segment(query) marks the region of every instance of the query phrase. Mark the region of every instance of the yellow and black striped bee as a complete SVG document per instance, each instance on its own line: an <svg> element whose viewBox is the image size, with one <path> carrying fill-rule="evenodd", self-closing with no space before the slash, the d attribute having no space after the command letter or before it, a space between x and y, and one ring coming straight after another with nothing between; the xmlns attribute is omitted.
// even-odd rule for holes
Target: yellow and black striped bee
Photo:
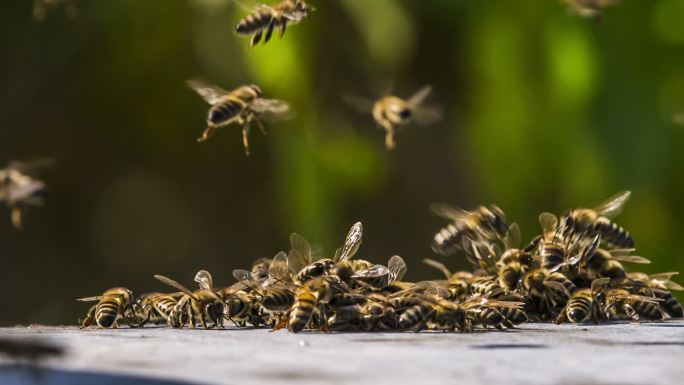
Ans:
<svg viewBox="0 0 684 385"><path fill-rule="evenodd" d="M439 270L444 274L446 281L443 285L450 293L449 299L456 300L470 293L470 284L474 277L472 273L465 271L458 271L453 273L441 262L427 258L423 259L423 263ZM432 281L439 285L440 281Z"/></svg>
<svg viewBox="0 0 684 385"><path fill-rule="evenodd" d="M240 20L236 28L236 33L243 35L252 35L251 46L257 45L263 39L264 44L269 42L275 29L279 29L279 34L282 39L288 25L294 25L304 20L315 8L308 4L303 0L283 0L278 3L271 5L262 4L252 13Z"/></svg>
<svg viewBox="0 0 684 385"><path fill-rule="evenodd" d="M41 22L45 20L47 16L49 10L54 9L62 5L64 6L64 10L67 17L71 19L75 19L78 14L77 0L34 0L33 13L33 19L38 22Z"/></svg>
<svg viewBox="0 0 684 385"><path fill-rule="evenodd" d="M599 248L591 253L585 253L580 260L579 265L579 269L580 273L587 276L591 279L606 277L617 279L625 279L627 275L621 262L627 262L641 264L647 264L651 262L647 259L639 256L630 255L633 249L623 249L607 250Z"/></svg>
<svg viewBox="0 0 684 385"><path fill-rule="evenodd" d="M179 314L183 317L175 317L175 311L178 299L183 293L169 294L155 292L139 295L133 306L136 314L140 319L139 326L143 326L148 323L159 324L165 323L169 326L174 327L179 327L187 322L187 318L185 313Z"/></svg>
<svg viewBox="0 0 684 385"><path fill-rule="evenodd" d="M133 294L129 289L122 287L115 287L105 291L102 295L78 299L78 301L87 302L98 301L98 303L92 306L87 313L86 317L82 322L81 329L86 328L91 325L94 320L99 328L105 328L118 327L118 321L123 320L130 326L136 326L132 321L132 313Z"/></svg>
<svg viewBox="0 0 684 385"><path fill-rule="evenodd" d="M678 318L684 317L684 311L680 302L672 294L669 290L684 290L684 288L671 280L672 276L677 275L677 272L671 272L648 275L644 273L636 272L628 273L628 278L636 284L635 287L637 294L645 295L655 297L662 300L662 307L671 317Z"/></svg>
<svg viewBox="0 0 684 385"><path fill-rule="evenodd" d="M323 331L329 331L327 323L328 318L327 311L327 306L330 301L340 290L340 280L335 276L326 275L317 278L311 279L297 290L294 303L290 311L289 318L287 324L288 330L296 333L301 331L310 326L313 316L317 315L319 322L318 328Z"/></svg>
<svg viewBox="0 0 684 385"><path fill-rule="evenodd" d="M611 283L611 278L602 278L593 280L590 287L576 289L569 298L566 305L561 311L555 321L556 325L563 322L582 323L592 321L597 324L601 321L605 319L605 315L601 307L604 300L603 290Z"/></svg>
<svg viewBox="0 0 684 385"><path fill-rule="evenodd" d="M505 214L501 209L493 205L489 207L481 206L471 212L444 203L433 203L430 207L433 212L439 216L452 221L452 223L440 230L434 237L432 248L437 254L448 256L454 254L459 250L464 250L469 261L477 268L481 268L485 270L495 270L495 253L489 250L491 246L491 241L504 239L508 230ZM480 248L485 248L485 253L479 252Z"/></svg>
<svg viewBox="0 0 684 385"><path fill-rule="evenodd" d="M629 319L638 323L641 319L663 319L667 318L667 314L660 304L663 300L653 297L634 294L628 290L623 288L618 287L616 288L607 288L603 294L604 300L604 305L603 312L607 319Z"/></svg>
<svg viewBox="0 0 684 385"><path fill-rule="evenodd" d="M302 235L293 232L290 237L291 248L287 256L289 269L296 283L302 284L311 279L330 274L335 266L335 262L331 259L325 258L312 262L312 248L308 241Z"/></svg>
<svg viewBox="0 0 684 385"><path fill-rule="evenodd" d="M405 260L396 254L389 259L387 266L376 264L359 271L354 272L350 277L356 282L360 282L365 286L370 286L371 288L380 290L393 283L402 279L407 270Z"/></svg>
<svg viewBox="0 0 684 385"><path fill-rule="evenodd" d="M254 121L264 134L266 130L261 122L263 117L284 118L291 112L289 104L280 100L262 98L262 90L257 85L245 85L230 91L225 90L217 86L195 79L187 82L188 86L194 90L211 105L207 118L207 127L197 142L202 142L212 137L217 129L235 123L242 126L243 145L246 155L250 154L249 142L250 124Z"/></svg>
<svg viewBox="0 0 684 385"><path fill-rule="evenodd" d="M531 271L526 274L523 280L523 288L527 298L529 310L543 320L551 319L556 317L561 308L565 306L572 293L576 290L576 285L561 273L557 272L551 272L547 269L539 268Z"/></svg>
<svg viewBox="0 0 684 385"><path fill-rule="evenodd" d="M424 102L432 92L432 86L426 85L407 99L403 99L399 97L392 95L385 96L374 102L366 99L349 95L345 95L345 101L360 112L366 113L370 112L374 120L379 127L385 131L385 144L387 149L391 150L396 147L395 136L397 129L402 126L405 126L414 121L420 125L426 126L441 120L442 114L440 108L424 106Z"/></svg>
<svg viewBox="0 0 684 385"><path fill-rule="evenodd" d="M618 215L631 195L631 191L625 191L617 194L602 202L592 209L582 208L575 209L564 215L561 221L561 232L564 239L568 240L575 238L587 237L592 238L597 235L601 235L601 241L607 245L619 248L634 248L634 240L629 232L612 221L611 219Z"/></svg>
<svg viewBox="0 0 684 385"><path fill-rule="evenodd" d="M177 312L181 313L187 311L190 327L194 329L199 322L205 329L217 327L223 328L225 302L215 293L213 286L213 281L207 271L201 271L196 275L195 279L200 285L200 290L191 291L179 283L167 277L160 275L153 275L156 279L180 291L185 294L178 302L175 308Z"/></svg>

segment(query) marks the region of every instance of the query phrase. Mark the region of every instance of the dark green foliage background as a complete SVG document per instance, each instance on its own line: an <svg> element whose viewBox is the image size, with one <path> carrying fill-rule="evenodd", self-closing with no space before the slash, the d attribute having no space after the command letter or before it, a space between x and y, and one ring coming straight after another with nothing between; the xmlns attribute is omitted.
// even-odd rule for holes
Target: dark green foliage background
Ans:
<svg viewBox="0 0 684 385"><path fill-rule="evenodd" d="M87 308L73 299L96 294L111 286L124 285L136 291L165 290L151 275L159 272L190 285L196 269L212 270L219 285L231 282L230 271L288 248L288 234L296 230L331 254L356 219L364 222L365 238L359 256L379 262L399 253L409 262L408 280L437 277L419 261L433 256L429 246L433 233L444 223L427 211L430 201L448 201L465 208L496 201L522 228L526 241L537 232L536 214L590 204L621 190L633 189L633 198L618 221L635 235L639 254L654 260L647 272L684 270L680 240L684 226L684 127L673 124L672 115L684 111L684 3L679 0L629 0L607 10L603 24L571 16L556 1L358 0L318 0L318 11L301 25L289 29L285 38L251 50L231 31L243 11L227 0L81 0L79 19L70 22L59 9L42 24L31 21L31 0L0 3L0 162L49 156L58 160L43 176L49 186L46 207L30 211L24 232L13 231L6 210L0 222L0 323L73 323ZM268 137L253 133L251 158L244 157L237 127L222 129L209 143L194 143L203 129L207 105L183 84L186 79L200 76L230 88L250 81L261 85L267 96L289 100L299 113L293 121L272 126ZM445 121L431 128L409 127L399 133L397 151L385 152L382 135L367 116L360 116L341 102L342 93L376 96L389 88L404 96L428 82L435 86L434 100L446 110ZM453 268L466 267L461 257L446 261Z"/></svg>

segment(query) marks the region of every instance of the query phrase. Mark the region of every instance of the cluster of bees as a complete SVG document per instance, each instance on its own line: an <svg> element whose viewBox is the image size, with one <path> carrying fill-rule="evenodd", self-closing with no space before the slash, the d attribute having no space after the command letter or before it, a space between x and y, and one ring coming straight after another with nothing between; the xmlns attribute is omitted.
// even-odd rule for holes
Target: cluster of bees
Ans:
<svg viewBox="0 0 684 385"><path fill-rule="evenodd" d="M453 273L442 263L428 258L423 262L442 271L445 279L411 282L402 280L408 268L403 259L395 254L384 266L355 257L362 241L362 224L358 222L352 226L343 244L331 258L315 259L309 242L299 234L290 234L290 252L280 251L274 258L257 260L250 270L239 269L232 272L237 283L227 287L215 287L211 273L201 269L194 278L199 288L192 290L168 277L155 275L156 279L176 290L172 293L148 293L136 297L126 288L111 288L99 296L79 299L83 301L96 301L82 322L83 329L94 323L103 328L115 327L122 321L132 327L140 327L150 322L177 328L189 327L222 328L226 320L238 327L269 327L297 332L304 330L335 331L408 331L433 330L470 332L477 328L509 329L529 320L581 323L626 320L682 318L682 306L670 291L683 288L669 279L676 273L649 274L625 272L622 262L649 263L647 259L633 255L634 241L630 233L611 220L628 200L630 192L622 192L591 209L579 208L564 214L560 219L547 212L539 216L542 233L520 248L520 230L516 224L507 225L503 211L494 205L467 211L444 204L432 204L433 212L452 221L435 235L433 249L440 255L464 254L475 269Z"/></svg>

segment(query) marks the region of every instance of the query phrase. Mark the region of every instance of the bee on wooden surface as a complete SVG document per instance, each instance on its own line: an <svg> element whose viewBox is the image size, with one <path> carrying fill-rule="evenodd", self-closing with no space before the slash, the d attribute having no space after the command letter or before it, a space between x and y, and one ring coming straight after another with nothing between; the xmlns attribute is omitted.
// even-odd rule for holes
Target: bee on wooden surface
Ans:
<svg viewBox="0 0 684 385"><path fill-rule="evenodd" d="M25 214L29 207L43 205L43 199L39 194L45 190L45 183L31 175L37 168L47 166L53 162L47 159L27 163L15 161L9 163L5 169L0 169L0 202L4 202L11 212L11 220L13 225L16 229L21 230L23 226Z"/></svg>
<svg viewBox="0 0 684 385"><path fill-rule="evenodd" d="M539 268L531 271L526 274L523 280L523 284L524 292L527 296L528 306L533 313L543 320L550 319L556 317L561 308L565 306L571 294L576 288L575 284L561 273L557 272L551 272L547 269Z"/></svg>
<svg viewBox="0 0 684 385"><path fill-rule="evenodd" d="M597 235L601 235L601 241L607 245L619 248L634 248L634 240L629 232L612 221L612 219L619 214L631 195L631 191L625 191L617 194L602 202L592 209L582 208L575 209L564 215L561 221L561 232L564 239L568 240L572 238L585 237L592 238Z"/></svg>
<svg viewBox="0 0 684 385"><path fill-rule="evenodd" d="M453 273L441 262L427 258L423 259L423 263L439 270L444 274L446 281L444 285L450 293L449 299L455 300L464 296L470 293L470 283L474 277L472 273L464 271L458 271Z"/></svg>
<svg viewBox="0 0 684 385"><path fill-rule="evenodd" d="M178 298L182 296L182 293L168 294L153 292L140 295L133 304L134 312L140 319L139 326L141 327L150 322L154 324L160 324L165 323L169 326L174 327L180 327L180 324L185 324L188 319L180 319L176 317L174 311L178 302ZM185 318L186 314L182 313Z"/></svg>
<svg viewBox="0 0 684 385"><path fill-rule="evenodd" d="M189 318L190 327L194 329L200 322L205 329L217 327L223 328L224 312L225 303L215 292L213 286L213 281L210 274L205 271L199 271L195 279L200 285L200 290L191 291L179 283L167 277L160 275L153 275L156 279L180 291L185 294L177 304L176 307L179 311L186 310Z"/></svg>
<svg viewBox="0 0 684 385"><path fill-rule="evenodd" d="M440 230L434 237L432 248L437 254L448 256L454 254L459 250L464 250L469 261L477 268L481 268L485 270L495 270L495 252L489 250L491 241L503 239L508 231L505 215L501 209L493 205L489 207L481 206L471 212L444 203L434 203L429 207L437 215L453 222L449 225ZM485 254L479 251L481 247L485 249Z"/></svg>
<svg viewBox="0 0 684 385"><path fill-rule="evenodd" d="M262 123L263 118L285 119L290 112L289 104L280 100L262 98L262 90L257 85L245 85L230 91L225 90L217 86L195 79L187 82L188 86L196 92L211 105L207 118L207 127L197 142L202 142L212 137L217 129L235 123L242 126L243 145L246 155L250 155L249 140L250 126L252 122L256 123L263 133L267 132Z"/></svg>
<svg viewBox="0 0 684 385"><path fill-rule="evenodd" d="M365 330L366 326L362 307L359 304L355 305L340 306L335 308L332 315L328 317L327 324L332 331L358 331Z"/></svg>
<svg viewBox="0 0 684 385"><path fill-rule="evenodd" d="M340 283L336 276L322 276L310 280L297 290L295 300L291 310L287 324L288 330L296 333L301 331L310 326L314 314L318 315L319 323L318 327L323 331L329 331L327 323L328 318L327 311L327 305L336 292L340 292Z"/></svg>
<svg viewBox="0 0 684 385"><path fill-rule="evenodd" d="M634 294L628 290L623 288L618 287L616 288L607 288L604 295L604 306L603 310L604 316L608 319L617 320L628 319L638 323L642 319L647 319L656 320L668 318L668 315L660 305L661 299L653 297Z"/></svg>
<svg viewBox="0 0 684 385"><path fill-rule="evenodd" d="M304 20L315 8L308 4L303 0L284 0L272 5L262 4L251 13L239 21L235 32L241 35L252 35L251 46L258 44L263 39L264 44L269 42L274 31L278 28L280 37L282 38L288 25L294 25Z"/></svg>
<svg viewBox="0 0 684 385"><path fill-rule="evenodd" d="M673 294L669 290L675 290L679 291L684 290L684 288L671 280L672 276L680 274L676 272L671 272L648 275L644 273L636 272L632 272L627 274L629 279L636 283L636 293L658 298L662 300L661 306L671 317L678 318L684 317L684 312L681 304Z"/></svg>
<svg viewBox="0 0 684 385"><path fill-rule="evenodd" d="M377 293L374 293L367 296L366 300L361 307L366 330L373 331L373 330L390 331L397 330L399 326L398 322L398 318L393 307L390 302L388 297Z"/></svg>
<svg viewBox="0 0 684 385"><path fill-rule="evenodd" d="M385 96L374 102L366 99L348 95L344 96L346 102L360 112L366 113L370 112L378 127L385 130L385 144L387 149L391 150L396 147L395 136L396 132L399 127L405 126L412 122L416 122L420 125L427 126L441 120L442 116L441 110L435 107L425 106L424 102L432 92L432 86L426 85L406 100L393 95Z"/></svg>
<svg viewBox="0 0 684 385"><path fill-rule="evenodd" d="M122 320L131 327L136 326L131 320L132 305L133 297L132 293L129 289L122 287L117 287L106 290L101 296L81 298L77 301L88 302L92 302L97 301L97 304L93 305L88 311L85 318L82 322L80 329L88 328L94 321L99 328L105 328L118 327L119 320Z"/></svg>
<svg viewBox="0 0 684 385"><path fill-rule="evenodd" d="M71 19L75 19L78 14L77 0L34 0L33 11L33 19L37 22L41 22L45 20L49 11L63 5L66 16Z"/></svg>
<svg viewBox="0 0 684 385"><path fill-rule="evenodd" d="M361 270L357 270L352 274L351 278L375 289L381 289L391 284L396 281L400 281L403 277L407 270L405 260L396 254L389 259L387 266L376 264Z"/></svg>

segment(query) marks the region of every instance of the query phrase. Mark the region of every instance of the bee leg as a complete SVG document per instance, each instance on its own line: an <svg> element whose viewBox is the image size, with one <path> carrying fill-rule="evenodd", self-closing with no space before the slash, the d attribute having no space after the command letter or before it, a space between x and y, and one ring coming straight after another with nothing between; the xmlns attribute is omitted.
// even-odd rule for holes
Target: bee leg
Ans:
<svg viewBox="0 0 684 385"><path fill-rule="evenodd" d="M265 128L265 127L261 121L262 120L256 119L255 120L256 123L263 135L267 135L268 134Z"/></svg>
<svg viewBox="0 0 684 385"><path fill-rule="evenodd" d="M275 19L272 19L270 23L263 42L265 44L269 42L271 38L276 24Z"/></svg>
<svg viewBox="0 0 684 385"><path fill-rule="evenodd" d="M213 125L208 125L201 137L197 139L197 142L203 142L207 140L214 135L215 131L216 131L217 127Z"/></svg>
<svg viewBox="0 0 684 385"><path fill-rule="evenodd" d="M86 317L82 322L82 323L79 329L83 329L89 327L92 323L94 319L95 310L97 305L93 305L88 311Z"/></svg>
<svg viewBox="0 0 684 385"><path fill-rule="evenodd" d="M249 123L246 123L243 127L242 133L243 141L243 145L245 150L245 154L246 156L250 156L249 138L248 138L250 130Z"/></svg>
<svg viewBox="0 0 684 385"><path fill-rule="evenodd" d="M254 34L252 39L251 42L251 46L255 46L256 45L261 41L262 35L262 31L260 30Z"/></svg>
<svg viewBox="0 0 684 385"><path fill-rule="evenodd" d="M15 229L20 230L22 229L23 221L22 209L19 207L13 207L11 211L11 219L12 223L15 228Z"/></svg>
<svg viewBox="0 0 684 385"><path fill-rule="evenodd" d="M394 127L390 124L388 124L384 127L386 131L385 140L386 147L389 151L390 150L394 149L396 147L396 143L394 138L395 132Z"/></svg>
<svg viewBox="0 0 684 385"><path fill-rule="evenodd" d="M628 315L632 322L639 323L640 321L639 316L636 311L635 311L631 305L625 304L623 307L625 311L626 314Z"/></svg>
<svg viewBox="0 0 684 385"><path fill-rule="evenodd" d="M279 37L282 38L284 35L286 31L288 20L286 19L284 19L281 25Z"/></svg>

